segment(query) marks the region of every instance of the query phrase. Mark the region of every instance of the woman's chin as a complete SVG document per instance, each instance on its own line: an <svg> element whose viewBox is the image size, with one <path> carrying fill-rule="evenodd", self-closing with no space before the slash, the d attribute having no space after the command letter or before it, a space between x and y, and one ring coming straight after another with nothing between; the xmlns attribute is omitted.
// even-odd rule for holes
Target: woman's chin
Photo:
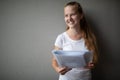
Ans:
<svg viewBox="0 0 120 80"><path fill-rule="evenodd" d="M74 28L76 26L72 25L69 25L69 28Z"/></svg>

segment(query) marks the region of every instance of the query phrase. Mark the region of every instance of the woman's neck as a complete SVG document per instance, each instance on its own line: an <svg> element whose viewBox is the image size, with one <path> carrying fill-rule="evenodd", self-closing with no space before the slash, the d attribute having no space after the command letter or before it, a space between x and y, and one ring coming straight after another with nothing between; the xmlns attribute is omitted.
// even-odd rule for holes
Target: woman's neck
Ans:
<svg viewBox="0 0 120 80"><path fill-rule="evenodd" d="M67 31L67 33L71 39L76 40L77 40L81 38L82 38L82 33L80 29L80 27L76 28L69 28Z"/></svg>
<svg viewBox="0 0 120 80"><path fill-rule="evenodd" d="M68 29L68 32L69 34L75 36L73 35L77 35L81 33L80 27L79 26L77 27L73 27Z"/></svg>

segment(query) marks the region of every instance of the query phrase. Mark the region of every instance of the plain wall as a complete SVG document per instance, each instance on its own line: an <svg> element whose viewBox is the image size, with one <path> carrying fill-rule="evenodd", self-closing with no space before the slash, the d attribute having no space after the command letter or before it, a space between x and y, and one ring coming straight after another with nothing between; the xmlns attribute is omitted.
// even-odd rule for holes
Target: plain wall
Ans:
<svg viewBox="0 0 120 80"><path fill-rule="evenodd" d="M58 34L64 32L66 27L65 27L63 10L64 6L69 0L0 0L0 80L58 80L58 73L56 73L53 69L51 65L51 61L52 57L51 50L52 50L54 46L54 42ZM120 57L119 59L120 53L120 35L119 37L120 31L119 32L120 28L119 20L120 22L119 0L78 0L76 1L80 2L83 8L86 18L91 25L97 37L99 50L99 62L98 64L92 72L93 74L93 80L116 80L120 80L119 74L120 68Z"/></svg>

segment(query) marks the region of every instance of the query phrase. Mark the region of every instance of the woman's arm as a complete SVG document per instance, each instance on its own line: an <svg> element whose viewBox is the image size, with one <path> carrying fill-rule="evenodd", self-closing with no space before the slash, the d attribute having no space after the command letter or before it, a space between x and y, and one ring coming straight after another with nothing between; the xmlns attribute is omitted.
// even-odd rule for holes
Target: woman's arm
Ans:
<svg viewBox="0 0 120 80"><path fill-rule="evenodd" d="M66 67L59 67L57 62L54 56L53 55L52 61L52 65L53 67L56 71L57 72L63 75L70 70L72 70L70 68ZM56 46L55 45L55 50L61 50L61 48L60 48Z"/></svg>

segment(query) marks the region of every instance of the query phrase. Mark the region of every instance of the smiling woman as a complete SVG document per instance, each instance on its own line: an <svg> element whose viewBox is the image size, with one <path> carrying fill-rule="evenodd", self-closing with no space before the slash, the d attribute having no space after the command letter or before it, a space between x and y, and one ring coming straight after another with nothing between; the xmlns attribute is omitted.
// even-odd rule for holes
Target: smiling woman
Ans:
<svg viewBox="0 0 120 80"><path fill-rule="evenodd" d="M55 50L73 51L92 51L93 53L93 60L88 63L87 66L85 66L81 68L72 68L72 69L66 66L62 67L59 66L55 58L53 57L52 63L53 67L60 75L59 80L91 80L91 72L90 70L94 67L96 62L97 62L97 48L95 35L93 33L90 27L86 21L81 7L79 3L77 2L70 2L66 4L64 8L64 16L65 22L67 26L67 30L61 34L59 35L58 36L55 42Z"/></svg>
<svg viewBox="0 0 120 80"><path fill-rule="evenodd" d="M64 10L64 16L65 14L64 18L65 16L65 21L68 26L71 27L71 28L77 26L75 25L80 25L80 19L81 19L83 15L81 13L80 15L78 11L76 11L76 6L66 6ZM79 26L78 28L80 28Z"/></svg>
<svg viewBox="0 0 120 80"><path fill-rule="evenodd" d="M52 56L51 51L53 48L53 44L57 34L61 35L56 39L55 45L55 49L70 50L85 50L88 44L88 48L92 50L94 48L89 44L88 43L88 39L91 41L88 34L85 34L86 32L89 33L89 29L87 27L83 27L86 25L86 21L84 17L86 17L95 33L97 38L99 50L100 51L99 58L100 56L99 61L95 67L92 71L92 80L120 80L120 74L119 76L120 66L120 35L120 12L119 7L120 9L120 3L119 5L120 0L76 0L74 1L79 1L81 5L84 12L84 13L80 11L80 6L78 11L78 5L74 5L73 3L64 4L72 0L0 0L0 80L58 80L58 76L57 75L54 71L51 65L51 60ZM70 25L73 25L75 20L72 16L70 21L70 19L68 19L68 23L64 22L63 17L65 17L65 13L63 16L63 14L68 7L70 7L76 10L72 10L72 11L76 11L75 15L79 16L83 15L83 19L82 17L80 21L80 29L81 31L79 35L72 36L73 32L70 33L71 30L75 32L80 30L78 30L74 31L74 28L77 26L73 26L75 27L69 29ZM76 73L80 71L79 69L72 69L72 71L65 73L67 74L62 75L60 74L61 78L68 76L74 73L69 73L75 71ZM65 31L65 32L64 36L59 33ZM74 76L69 76L71 77L66 77L70 80L72 80L70 78ZM82 73L80 74L84 73L84 69ZM58 70L60 70L59 67ZM78 14L81 13L83 14ZM88 72L89 74L89 69Z"/></svg>

